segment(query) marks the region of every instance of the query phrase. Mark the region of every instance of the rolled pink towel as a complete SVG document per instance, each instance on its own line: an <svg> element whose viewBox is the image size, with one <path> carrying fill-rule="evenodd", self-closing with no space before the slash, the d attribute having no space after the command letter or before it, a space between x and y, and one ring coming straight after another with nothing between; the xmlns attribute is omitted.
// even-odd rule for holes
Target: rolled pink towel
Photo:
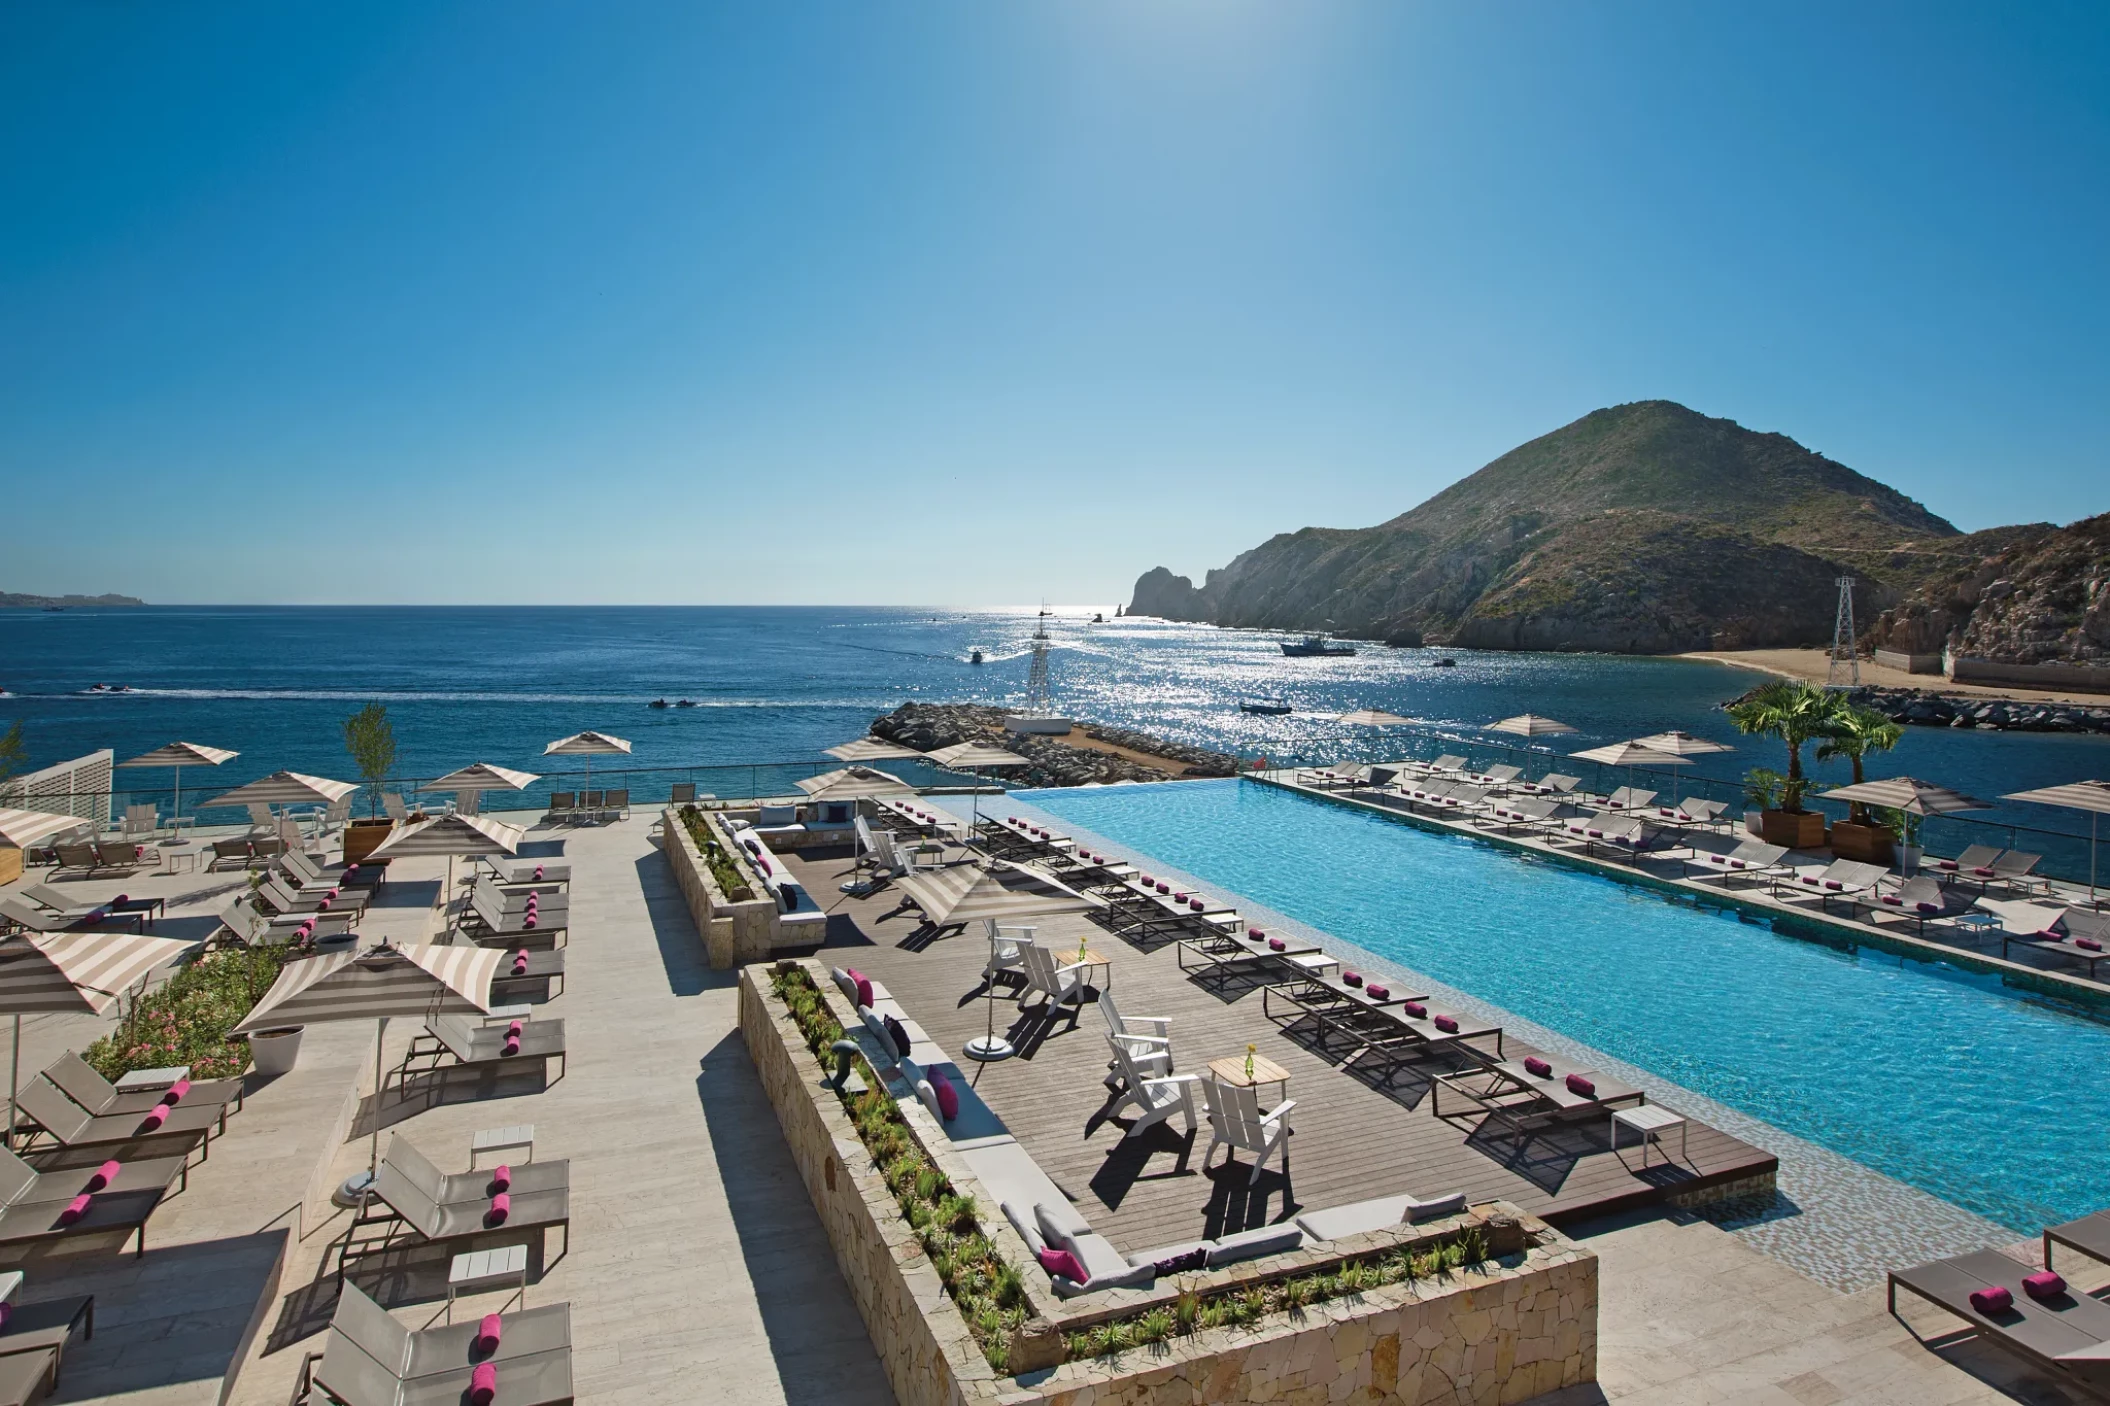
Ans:
<svg viewBox="0 0 2110 1406"><path fill-rule="evenodd" d="M1153 876L1146 874L1138 874L1138 882L1147 887L1155 884L1155 880Z"/></svg>
<svg viewBox="0 0 2110 1406"><path fill-rule="evenodd" d="M121 1164L113 1159L101 1164L91 1176L87 1184L87 1191L91 1193L105 1189L113 1183L121 1169Z"/></svg>
<svg viewBox="0 0 2110 1406"><path fill-rule="evenodd" d="M1434 1018L1433 1022L1437 1029L1445 1033L1454 1034L1459 1031L1459 1023L1456 1018L1448 1015L1439 1015Z"/></svg>
<svg viewBox="0 0 2110 1406"><path fill-rule="evenodd" d="M190 1079L186 1077L180 1079L167 1090L160 1101L163 1104L172 1106L178 1103L190 1090L192 1086Z"/></svg>
<svg viewBox="0 0 2110 1406"><path fill-rule="evenodd" d="M2021 1282L2024 1289L2031 1297L2041 1300L2055 1298L2065 1293L2067 1286L2062 1277L2053 1271L2045 1270L2025 1276Z"/></svg>
<svg viewBox="0 0 2110 1406"><path fill-rule="evenodd" d="M2084 950L2095 951L2102 951L2103 945L2099 940L2088 937L2078 937L2073 940L2075 946Z"/></svg>
<svg viewBox="0 0 2110 1406"><path fill-rule="evenodd" d="M90 1207L92 1196L88 1193L82 1193L74 1198L59 1213L57 1219L60 1225L71 1225L79 1221Z"/></svg>
<svg viewBox="0 0 2110 1406"><path fill-rule="evenodd" d="M1275 952L1281 952L1286 950L1287 943L1285 939L1279 938L1268 938L1267 942L1270 949Z"/></svg>
<svg viewBox="0 0 2110 1406"><path fill-rule="evenodd" d="M477 1350L487 1354L496 1349L502 1338L502 1321L500 1315L494 1313L485 1316L480 1322L475 1344Z"/></svg>
<svg viewBox="0 0 2110 1406"><path fill-rule="evenodd" d="M1366 992L1371 998L1382 1001L1389 997L1389 988L1381 984L1371 983L1365 987Z"/></svg>
<svg viewBox="0 0 2110 1406"><path fill-rule="evenodd" d="M531 930L537 927L537 919L535 915L529 914L523 920L523 929Z"/></svg>
<svg viewBox="0 0 2110 1406"><path fill-rule="evenodd" d="M138 1131L143 1134L157 1131L167 1119L169 1108L165 1105L157 1105L144 1118Z"/></svg>
<svg viewBox="0 0 2110 1406"><path fill-rule="evenodd" d="M501 1052L503 1057L509 1057L517 1055L521 1048L521 1041L519 1035L508 1035L503 1044Z"/></svg>
<svg viewBox="0 0 2110 1406"><path fill-rule="evenodd" d="M522 957L512 962L511 973L516 976L525 975L528 968L528 962Z"/></svg>
<svg viewBox="0 0 2110 1406"><path fill-rule="evenodd" d="M541 881L544 877L545 871L543 866L537 865L533 872L533 877L535 881Z"/></svg>
<svg viewBox="0 0 2110 1406"><path fill-rule="evenodd" d="M332 887L327 891L326 898L333 900L341 895L339 887Z"/></svg>
<svg viewBox="0 0 2110 1406"><path fill-rule="evenodd" d="M328 912L332 905L332 899L326 896L318 903L317 912Z"/></svg>
<svg viewBox="0 0 2110 1406"><path fill-rule="evenodd" d="M1550 1063L1544 1059L1534 1056L1528 1056L1522 1061L1526 1072L1537 1078L1550 1078L1553 1072Z"/></svg>
<svg viewBox="0 0 2110 1406"><path fill-rule="evenodd" d="M510 1214L510 1195L504 1191L492 1196L485 1220L489 1225L503 1224Z"/></svg>
<svg viewBox="0 0 2110 1406"><path fill-rule="evenodd" d="M509 1164L500 1164L493 1169L490 1185L493 1194L509 1191L512 1180Z"/></svg>
<svg viewBox="0 0 2110 1406"><path fill-rule="evenodd" d="M495 1364L489 1361L480 1364L473 1370L468 1395L471 1406L489 1406L495 1397L497 1382L497 1372Z"/></svg>
<svg viewBox="0 0 2110 1406"><path fill-rule="evenodd" d="M121 893L112 901L115 904L122 904L128 901L128 895Z"/></svg>
<svg viewBox="0 0 2110 1406"><path fill-rule="evenodd" d="M1199 897L1195 897L1189 900L1190 910L1196 912L1201 912L1205 910L1206 905L1204 899Z"/></svg>
<svg viewBox="0 0 2110 1406"><path fill-rule="evenodd" d="M1255 927L1248 929L1248 934L1254 941L1266 939L1267 935L1266 929Z"/></svg>
<svg viewBox="0 0 2110 1406"><path fill-rule="evenodd" d="M1186 902L1189 897L1188 893L1184 891L1176 891L1171 895L1175 902Z"/></svg>
<svg viewBox="0 0 2110 1406"><path fill-rule="evenodd" d="M1593 1081L1579 1073L1569 1073L1565 1079L1565 1085L1570 1092L1585 1098L1594 1096L1596 1089Z"/></svg>
<svg viewBox="0 0 2110 1406"><path fill-rule="evenodd" d="M514 1019L509 1024L507 1028L507 1037L519 1039L524 1029L524 1020Z"/></svg>
<svg viewBox="0 0 2110 1406"><path fill-rule="evenodd" d="M1417 1019L1427 1018L1427 1008L1423 1003L1415 1001L1408 1001L1403 1004L1403 1009L1408 1016Z"/></svg>
<svg viewBox="0 0 2110 1406"><path fill-rule="evenodd" d="M1350 987L1361 987L1363 983L1363 978L1361 974L1353 970L1347 970L1342 973L1342 982Z"/></svg>
<svg viewBox="0 0 2110 1406"><path fill-rule="evenodd" d="M1162 895L1170 892L1170 884L1161 881L1155 884L1156 892Z"/></svg>
<svg viewBox="0 0 2110 1406"><path fill-rule="evenodd" d="M356 862L346 865L344 872L347 877L358 873L360 869L360 865Z"/></svg>
<svg viewBox="0 0 2110 1406"><path fill-rule="evenodd" d="M1994 1285L1971 1292L1968 1300L1975 1311L1988 1316L2007 1312L2013 1308L2013 1298L2011 1292L2003 1286Z"/></svg>
<svg viewBox="0 0 2110 1406"><path fill-rule="evenodd" d="M529 951L525 948L519 948L514 954L514 960L516 964L526 963L529 958Z"/></svg>
<svg viewBox="0 0 2110 1406"><path fill-rule="evenodd" d="M4 1329L12 1314L12 1306L6 1303L0 1303L0 1329Z"/></svg>

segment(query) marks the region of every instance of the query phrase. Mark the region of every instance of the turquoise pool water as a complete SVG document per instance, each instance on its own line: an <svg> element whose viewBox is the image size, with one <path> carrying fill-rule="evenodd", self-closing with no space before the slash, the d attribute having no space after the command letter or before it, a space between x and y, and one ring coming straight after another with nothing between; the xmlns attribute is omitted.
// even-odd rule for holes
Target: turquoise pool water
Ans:
<svg viewBox="0 0 2110 1406"><path fill-rule="evenodd" d="M1173 786L1031 792L1021 799L1116 843L1124 844L2024 1233L2110 1204L2110 1024L2004 988L1995 980L1866 948L1830 947L1466 839L1430 833L1268 787L1234 780Z"/></svg>

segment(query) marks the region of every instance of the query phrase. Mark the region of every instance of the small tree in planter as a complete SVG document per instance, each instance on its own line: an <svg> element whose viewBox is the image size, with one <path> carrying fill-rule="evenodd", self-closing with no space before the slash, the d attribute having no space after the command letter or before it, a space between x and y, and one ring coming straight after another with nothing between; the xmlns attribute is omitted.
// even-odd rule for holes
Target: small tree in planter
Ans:
<svg viewBox="0 0 2110 1406"><path fill-rule="evenodd" d="M1802 747L1808 743L1833 736L1845 705L1841 696L1801 681L1784 681L1763 685L1748 697L1729 706L1727 713L1742 733L1777 737L1787 746L1789 766L1781 782L1777 808L1766 807L1762 823L1766 842L1804 848L1823 843L1823 815L1806 811L1802 803L1810 783L1802 768Z"/></svg>
<svg viewBox="0 0 2110 1406"><path fill-rule="evenodd" d="M1821 739L1815 756L1820 762L1844 757L1851 762L1853 785L1864 781L1864 759L1869 754L1891 751L1905 735L1903 726L1868 708L1848 705L1840 710L1829 734ZM1874 822L1865 803L1851 801L1848 821L1832 826L1832 847L1837 856L1879 863L1890 863L1893 831Z"/></svg>
<svg viewBox="0 0 2110 1406"><path fill-rule="evenodd" d="M396 744L385 706L377 702L369 704L345 720L343 727L346 748L370 793L370 819L379 816L378 788L393 768L396 755Z"/></svg>

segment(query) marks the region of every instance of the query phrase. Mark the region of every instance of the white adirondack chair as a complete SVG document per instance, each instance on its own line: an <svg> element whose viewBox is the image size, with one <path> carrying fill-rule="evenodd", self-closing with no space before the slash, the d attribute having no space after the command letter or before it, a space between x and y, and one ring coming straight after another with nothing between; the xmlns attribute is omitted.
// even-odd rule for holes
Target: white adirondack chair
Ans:
<svg viewBox="0 0 2110 1406"><path fill-rule="evenodd" d="M1145 1074L1156 1078L1170 1075L1173 1069L1169 1017L1124 1017L1117 1007L1111 991L1101 991L1098 1004L1107 1024L1109 1040L1126 1048ZM1117 1087L1123 1079L1118 1061L1109 1060L1107 1082L1109 1088Z"/></svg>
<svg viewBox="0 0 2110 1406"><path fill-rule="evenodd" d="M1035 941L1037 928L1031 925L1017 926L1001 926L993 919L985 920L990 947L990 955L982 974L984 982L994 982L999 975L1006 971L1024 972L1025 960L1022 954L1022 947Z"/></svg>
<svg viewBox="0 0 2110 1406"><path fill-rule="evenodd" d="M1067 1004L1081 1004L1091 964L1082 962L1058 965L1051 950L1036 942L1026 942L1019 947L1026 984L1020 999L1032 991L1042 994L1051 1008Z"/></svg>
<svg viewBox="0 0 2110 1406"><path fill-rule="evenodd" d="M1209 1078L1201 1081L1213 1132L1211 1143L1204 1156L1203 1171L1218 1144L1229 1147L1233 1156L1242 1150L1256 1157L1249 1183L1257 1182L1270 1156L1281 1148L1285 1173L1287 1166L1287 1142L1291 1131L1288 1115L1296 1100L1287 1100L1263 1114L1255 1087L1234 1087Z"/></svg>
<svg viewBox="0 0 2110 1406"><path fill-rule="evenodd" d="M1177 1113L1183 1115L1187 1132L1192 1133L1197 1126L1193 1095L1194 1084L1206 1082L1193 1075L1151 1075L1122 1041L1109 1035L1108 1040L1117 1069L1124 1081L1125 1090L1111 1111L1116 1112L1132 1104L1138 1109L1138 1115L1125 1134L1125 1138L1134 1138Z"/></svg>

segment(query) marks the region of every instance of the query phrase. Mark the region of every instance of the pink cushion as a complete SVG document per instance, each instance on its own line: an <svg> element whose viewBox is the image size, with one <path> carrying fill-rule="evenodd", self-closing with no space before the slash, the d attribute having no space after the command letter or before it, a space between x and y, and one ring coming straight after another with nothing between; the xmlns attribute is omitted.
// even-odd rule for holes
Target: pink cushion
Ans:
<svg viewBox="0 0 2110 1406"><path fill-rule="evenodd" d="M522 926L524 930L531 930L537 927L538 919L535 914L530 913L524 918Z"/></svg>
<svg viewBox="0 0 2110 1406"><path fill-rule="evenodd" d="M1566 1076L1565 1084L1569 1091L1582 1097L1592 1097L1596 1093L1594 1082L1582 1074L1572 1072Z"/></svg>
<svg viewBox="0 0 2110 1406"><path fill-rule="evenodd" d="M1528 1074L1541 1078L1550 1078L1552 1074L1552 1067L1547 1060L1533 1056L1524 1058L1523 1064Z"/></svg>
<svg viewBox="0 0 2110 1406"><path fill-rule="evenodd" d="M1439 1030L1448 1033L1456 1033L1460 1027L1456 1018L1448 1015L1439 1015L1434 1018L1433 1023Z"/></svg>
<svg viewBox="0 0 2110 1406"><path fill-rule="evenodd" d="M1201 912L1205 910L1205 902L1201 897L1190 898L1189 905L1190 909L1195 912Z"/></svg>
<svg viewBox="0 0 2110 1406"><path fill-rule="evenodd" d="M1995 1285L1973 1291L1969 1296L1970 1305L1981 1314L1990 1315L2005 1313L2013 1308L2012 1294L2006 1287Z"/></svg>
<svg viewBox="0 0 2110 1406"><path fill-rule="evenodd" d="M942 1116L947 1121L957 1118L960 1107L958 1090L941 1070L931 1069L926 1072Z"/></svg>
<svg viewBox="0 0 2110 1406"><path fill-rule="evenodd" d="M2092 951L2099 951L2103 950L2103 944L2097 939L2086 937L2078 937L2072 940L2075 946L2082 949Z"/></svg>
<svg viewBox="0 0 2110 1406"><path fill-rule="evenodd" d="M1414 1001L1408 1001L1404 1003L1403 1008L1408 1015L1417 1019L1427 1018L1427 1009L1424 1004Z"/></svg>
<svg viewBox="0 0 2110 1406"><path fill-rule="evenodd" d="M468 1396L471 1406L489 1406L495 1397L497 1382L496 1364L487 1361L478 1365L473 1371Z"/></svg>
<svg viewBox="0 0 2110 1406"><path fill-rule="evenodd" d="M192 1086L192 1081L188 1077L177 1080L164 1095L161 1102L168 1105L174 1105L189 1092Z"/></svg>
<svg viewBox="0 0 2110 1406"><path fill-rule="evenodd" d="M1388 987L1375 983L1371 983L1366 986L1366 993L1375 1000L1385 1000L1389 995Z"/></svg>
<svg viewBox="0 0 2110 1406"><path fill-rule="evenodd" d="M1996 871L1990 868L1984 867L1974 867L1973 872L1974 875L1984 877L1994 877Z"/></svg>
<svg viewBox="0 0 2110 1406"><path fill-rule="evenodd" d="M516 1019L510 1022L507 1028L507 1037L516 1039L522 1035L524 1027L524 1020Z"/></svg>
<svg viewBox="0 0 2110 1406"><path fill-rule="evenodd" d="M481 1320L475 1342L476 1350L485 1353L490 1353L498 1346L502 1338L502 1321L500 1315L493 1313L486 1316Z"/></svg>
<svg viewBox="0 0 2110 1406"><path fill-rule="evenodd" d="M2032 1298L2043 1299L2056 1298L2066 1292L2066 1283L2061 1276L2054 1272L2047 1270L2026 1275L2021 1282L2024 1289Z"/></svg>
<svg viewBox="0 0 2110 1406"><path fill-rule="evenodd" d="M1360 987L1363 983L1363 978L1361 974L1353 970L1345 970L1341 978L1344 984L1351 987Z"/></svg>
<svg viewBox="0 0 2110 1406"><path fill-rule="evenodd" d="M521 1038L517 1035L509 1034L505 1040L501 1052L502 1056L507 1057L518 1055L521 1048Z"/></svg>
<svg viewBox="0 0 2110 1406"><path fill-rule="evenodd" d="M492 1170L490 1187L492 1195L509 1191L512 1180L509 1164L500 1164Z"/></svg>
<svg viewBox="0 0 2110 1406"><path fill-rule="evenodd" d="M92 1192L103 1190L114 1182L122 1168L117 1160L109 1160L99 1166L91 1176L87 1184L87 1191Z"/></svg>
<svg viewBox="0 0 2110 1406"><path fill-rule="evenodd" d="M60 1225L72 1225L81 1219L88 1210L93 1197L86 1192L74 1197L71 1202L59 1212L57 1219Z"/></svg>
<svg viewBox="0 0 2110 1406"><path fill-rule="evenodd" d="M151 1133L158 1130L166 1120L169 1112L167 1105L157 1105L143 1119L139 1129L139 1133Z"/></svg>
<svg viewBox="0 0 2110 1406"><path fill-rule="evenodd" d="M870 979L856 969L847 969L846 974L854 985L856 1004L861 1007L870 1007L873 1003L873 988Z"/></svg>
<svg viewBox="0 0 2110 1406"><path fill-rule="evenodd" d="M1041 1265L1051 1276L1066 1278L1078 1283L1084 1283L1088 1278L1081 1264L1069 1250L1047 1247L1039 1251L1037 1257Z"/></svg>
<svg viewBox="0 0 2110 1406"><path fill-rule="evenodd" d="M1287 945L1286 940L1281 938L1271 938L1267 940L1270 950L1277 952L1281 952L1285 950Z"/></svg>
<svg viewBox="0 0 2110 1406"><path fill-rule="evenodd" d="M506 1192L499 1192L492 1197L485 1219L488 1225L502 1225L510 1215L510 1195Z"/></svg>

